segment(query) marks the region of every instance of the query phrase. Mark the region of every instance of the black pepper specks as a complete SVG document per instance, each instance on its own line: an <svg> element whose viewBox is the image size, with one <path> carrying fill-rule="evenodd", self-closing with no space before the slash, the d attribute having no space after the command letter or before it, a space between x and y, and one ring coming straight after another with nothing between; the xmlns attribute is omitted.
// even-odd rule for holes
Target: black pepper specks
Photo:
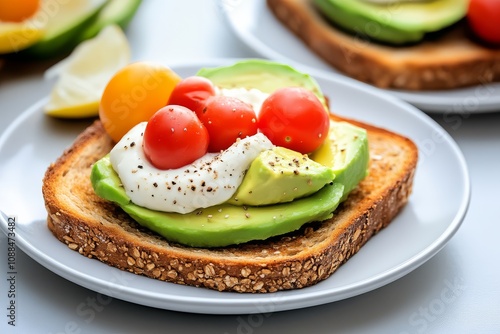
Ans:
<svg viewBox="0 0 500 334"><path fill-rule="evenodd" d="M166 171L150 168L149 162L143 159L143 155L139 154L135 157L130 156L143 148L144 127L139 127L124 140L120 143L118 152L126 152L126 159L132 158L135 162L124 164L132 167L118 173L128 173L127 177L120 177L128 194L134 194L130 199L144 202L143 198L151 204L150 208L154 210L184 213L190 212L207 215L197 206L206 205L211 206L224 201L233 194L246 173L250 164L261 151L269 149L274 145L262 134L242 139L236 139L235 145L225 150L220 154L210 153L201 159L201 163L191 164L179 169ZM116 164L120 163L120 157L117 157ZM173 129L177 132L183 129ZM236 133L240 137L243 133Z"/></svg>

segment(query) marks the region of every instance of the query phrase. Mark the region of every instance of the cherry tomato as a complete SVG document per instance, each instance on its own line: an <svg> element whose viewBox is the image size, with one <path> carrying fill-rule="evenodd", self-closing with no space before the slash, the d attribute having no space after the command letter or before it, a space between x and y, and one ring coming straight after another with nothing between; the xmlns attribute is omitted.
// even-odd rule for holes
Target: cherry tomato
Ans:
<svg viewBox="0 0 500 334"><path fill-rule="evenodd" d="M111 79L106 86L102 96L99 108L99 115L105 129L112 139L116 142L135 125L143 121L147 121L157 111L161 108L167 105L170 94L176 85L181 79L178 75L169 68L162 65L149 62L136 62L128 65L117 72Z"/></svg>
<svg viewBox="0 0 500 334"><path fill-rule="evenodd" d="M260 131L268 137L273 144L294 150L305 154L310 153L317 149L323 142L327 136L330 124L329 115L317 97L310 91L304 88L296 87L285 87L277 90L268 97L263 103L259 116L258 123Z"/></svg>
<svg viewBox="0 0 500 334"><path fill-rule="evenodd" d="M181 105L186 107L197 113L199 115L208 97L216 95L214 86L210 80L206 78L197 76L192 76L184 79L178 83L172 92L169 99L168 104L173 105Z"/></svg>
<svg viewBox="0 0 500 334"><path fill-rule="evenodd" d="M467 15L468 21L474 33L481 39L489 43L496 44L500 44L500 1L496 0L470 0Z"/></svg>
<svg viewBox="0 0 500 334"><path fill-rule="evenodd" d="M40 6L40 0L0 0L0 21L21 22L29 18L35 14L38 10Z"/></svg>
<svg viewBox="0 0 500 334"><path fill-rule="evenodd" d="M144 133L143 144L143 148L145 155L154 166L160 169L173 169L181 167L191 163L202 156L207 152L209 137L207 130L195 114L190 110L182 106L174 105L169 105L162 108L155 113L148 122Z"/></svg>
<svg viewBox="0 0 500 334"><path fill-rule="evenodd" d="M258 130L257 123L257 118L252 106L237 98L219 95L208 98L200 115L200 119L207 129L209 133L210 139L208 150L210 152L217 152L226 149L230 146L239 138L244 138L256 134Z"/></svg>

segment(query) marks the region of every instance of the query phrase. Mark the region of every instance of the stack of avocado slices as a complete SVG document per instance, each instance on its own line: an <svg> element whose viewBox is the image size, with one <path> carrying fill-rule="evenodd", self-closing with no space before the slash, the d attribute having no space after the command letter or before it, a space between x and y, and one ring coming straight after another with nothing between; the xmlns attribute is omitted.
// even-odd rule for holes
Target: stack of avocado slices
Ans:
<svg viewBox="0 0 500 334"><path fill-rule="evenodd" d="M97 195L118 205L140 224L174 242L195 247L222 247L257 240L262 240L296 230L308 222L321 221L331 218L338 206L367 174L369 157L367 135L366 130L345 122L336 122L332 121L328 138L317 151L307 156L279 147L263 152L250 166L243 181L232 200L222 204L185 214L154 211L137 205L131 202L109 160L109 155L94 164L91 175L91 182ZM301 86L312 90L324 102L325 98L315 80L308 75L297 71L290 66L270 61L256 59L242 60L230 66L202 69L196 74L208 78L218 87L243 87L248 89L255 88L270 93L281 87L292 86ZM281 161L270 169L268 161ZM299 159L301 166L296 166Z"/></svg>
<svg viewBox="0 0 500 334"><path fill-rule="evenodd" d="M434 33L453 25L465 17L469 0L416 0L410 1L398 0L312 0L314 4L323 15L335 25L363 39L368 39L393 45L401 45L421 42L427 34Z"/></svg>

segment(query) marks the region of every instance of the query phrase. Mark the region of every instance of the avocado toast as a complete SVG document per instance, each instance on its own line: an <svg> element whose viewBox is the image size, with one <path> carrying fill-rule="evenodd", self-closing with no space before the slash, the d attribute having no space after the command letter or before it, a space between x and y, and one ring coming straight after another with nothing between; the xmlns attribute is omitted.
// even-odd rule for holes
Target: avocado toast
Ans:
<svg viewBox="0 0 500 334"><path fill-rule="evenodd" d="M74 143L46 172L42 189L48 214L48 227L57 238L79 253L124 270L169 282L205 287L222 291L251 292L269 292L300 288L314 284L328 277L372 236L391 221L407 201L411 191L417 160L417 148L409 139L388 131L333 115L326 116L331 125L328 136L320 147L309 155L314 161L303 155L279 147L263 150L245 172L241 186L230 200L214 206L202 206L189 213L159 212L135 205L128 197L108 158L116 148L127 151L142 146L140 141L121 142L135 137L127 134L117 143L110 137L101 121L96 121L79 136ZM262 81L252 81L256 64L265 69L264 77L292 78L297 76L291 68L275 63L259 60L236 63L238 77L259 86ZM164 199L170 202L183 180L179 178L172 193ZM314 80L305 75L300 81L316 88ZM135 170L147 168L142 163L126 165ZM212 74L222 74L230 66L216 69ZM150 181L154 189L166 183ZM188 175L187 182L199 188L200 183L191 183ZM261 191L255 199L253 191ZM319 88L316 93L323 96Z"/></svg>
<svg viewBox="0 0 500 334"><path fill-rule="evenodd" d="M392 132L360 123L353 123L367 129L371 156L369 174L339 207L332 218L304 226L297 231L265 240L218 248L196 248L170 242L140 225L113 203L96 196L90 181L91 165L108 153L113 144L98 121L82 133L72 146L48 169L43 184L43 189L48 215L48 227L59 240L81 254L127 271L174 283L205 287L221 291L252 292L270 292L307 287L327 278L352 256L377 232L388 225L406 203L411 192L417 159L417 147L409 140Z"/></svg>
<svg viewBox="0 0 500 334"><path fill-rule="evenodd" d="M383 88L410 90L429 90L452 89L500 81L500 49L488 46L472 37L465 20L466 1L461 0L457 2L441 1L377 4L364 1L308 0L267 0L268 7L280 22L301 40L312 51L336 69L358 80ZM429 15L415 15L415 20L396 20L401 14L403 18L412 18L413 7L429 6ZM332 22L333 17L345 18L351 15L363 19ZM362 3L359 8L346 8L353 3ZM448 8L435 9L435 3L439 6ZM357 22L359 26L347 26ZM370 12L366 13L365 8L371 8ZM386 22L393 24L385 27Z"/></svg>

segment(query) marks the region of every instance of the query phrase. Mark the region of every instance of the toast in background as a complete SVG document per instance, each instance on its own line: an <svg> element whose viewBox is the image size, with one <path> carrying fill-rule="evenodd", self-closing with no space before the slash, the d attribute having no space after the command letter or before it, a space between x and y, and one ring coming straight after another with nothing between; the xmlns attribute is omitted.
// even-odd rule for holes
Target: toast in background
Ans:
<svg viewBox="0 0 500 334"><path fill-rule="evenodd" d="M500 81L500 48L492 49L477 43L469 37L465 22L459 22L452 27L441 32L439 36L413 45L399 46L391 46L372 42L360 35L353 35L342 31L335 27L316 10L311 0L266 0L269 8L279 21L298 37L315 53L339 71L358 80L383 88L410 90L428 90L451 89Z"/></svg>

